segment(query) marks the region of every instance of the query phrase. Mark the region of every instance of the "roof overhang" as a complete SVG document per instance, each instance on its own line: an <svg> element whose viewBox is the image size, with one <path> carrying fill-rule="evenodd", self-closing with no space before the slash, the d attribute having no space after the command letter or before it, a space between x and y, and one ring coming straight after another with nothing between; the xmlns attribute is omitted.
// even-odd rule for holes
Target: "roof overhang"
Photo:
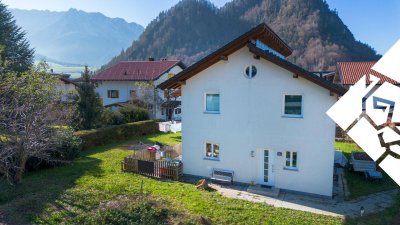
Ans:
<svg viewBox="0 0 400 225"><path fill-rule="evenodd" d="M300 76L312 82L325 88L334 93L339 95L343 95L345 94L347 90L341 86L333 83L332 82L314 74L290 62L289 61L276 56L273 54L267 51L265 51L257 47L253 44L248 43L250 44L246 45L249 47L249 51L258 56L262 57L262 58L271 62L291 72L296 75Z"/></svg>
<svg viewBox="0 0 400 225"><path fill-rule="evenodd" d="M269 27L264 23L262 23L225 45L186 69L168 80L158 85L159 88L164 89L175 89L177 88L188 79L221 60L225 60L227 57L229 55L241 48L250 42L257 40L259 40L266 44L273 49L287 58L292 53L292 49Z"/></svg>

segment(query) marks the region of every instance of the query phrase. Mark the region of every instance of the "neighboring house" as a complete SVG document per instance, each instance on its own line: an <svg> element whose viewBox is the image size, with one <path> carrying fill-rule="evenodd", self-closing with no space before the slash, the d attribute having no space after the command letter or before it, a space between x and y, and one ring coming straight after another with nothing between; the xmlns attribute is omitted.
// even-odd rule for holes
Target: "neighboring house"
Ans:
<svg viewBox="0 0 400 225"><path fill-rule="evenodd" d="M94 75L91 79L92 80L97 82L98 86L96 90L101 97L105 107L110 107L114 109L125 106L132 100L138 100L152 104L152 118L165 119L167 118L168 105L166 105L166 101L163 90L154 88L159 84L165 81L169 78L182 71L185 67L180 61L174 60L166 60L154 61L153 59L149 59L149 61L127 61L118 63Z"/></svg>
<svg viewBox="0 0 400 225"><path fill-rule="evenodd" d="M393 84L398 85L398 82L385 76L382 74L371 69L375 65L376 61L364 61L360 62L338 62L336 67L336 71L335 75L333 79L335 83L339 84L348 89L358 81L366 74L366 79L369 84L370 82L370 74L375 76L379 78L380 80L377 87L384 82L388 82Z"/></svg>
<svg viewBox="0 0 400 225"><path fill-rule="evenodd" d="M333 182L334 158L335 123L326 115L326 111L336 102L337 98L345 92L344 88L293 64L286 59L293 51L265 24L260 24L165 82L158 86L163 89L181 89L182 99L182 139L184 174L210 177L214 168L234 171L234 182L253 183L289 190L326 196L332 196Z"/></svg>
<svg viewBox="0 0 400 225"><path fill-rule="evenodd" d="M69 76L63 75L57 75L59 78L56 85L56 90L61 93L61 102L71 102L75 100L75 96L77 95L76 85L77 87L76 83L69 79Z"/></svg>

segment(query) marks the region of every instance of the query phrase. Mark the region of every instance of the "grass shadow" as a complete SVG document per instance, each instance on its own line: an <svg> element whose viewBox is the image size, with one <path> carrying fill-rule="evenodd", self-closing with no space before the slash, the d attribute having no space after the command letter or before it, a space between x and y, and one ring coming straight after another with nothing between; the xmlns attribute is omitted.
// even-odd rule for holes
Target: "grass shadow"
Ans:
<svg viewBox="0 0 400 225"><path fill-rule="evenodd" d="M73 187L76 181L83 176L87 175L96 176L101 176L102 172L99 166L101 160L90 157L84 152L81 157L72 162L71 164L59 167L30 172L24 175L24 177L21 183L16 185L11 185L5 180L0 180L0 212L2 212L3 219L0 216L0 223L13 224L25 224L30 222L35 216L43 211L50 205L55 205L56 202L65 191Z"/></svg>

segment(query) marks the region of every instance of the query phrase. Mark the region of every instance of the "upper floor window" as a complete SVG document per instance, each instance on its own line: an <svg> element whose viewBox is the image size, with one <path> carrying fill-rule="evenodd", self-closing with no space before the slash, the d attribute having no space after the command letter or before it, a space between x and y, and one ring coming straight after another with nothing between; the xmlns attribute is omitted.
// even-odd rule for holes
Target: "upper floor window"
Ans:
<svg viewBox="0 0 400 225"><path fill-rule="evenodd" d="M218 93L206 93L205 96L205 112L208 113L219 113L220 111L220 94Z"/></svg>
<svg viewBox="0 0 400 225"><path fill-rule="evenodd" d="M257 73L257 69L254 65L250 65L246 67L245 70L245 76L250 79L254 77L254 75L255 77Z"/></svg>
<svg viewBox="0 0 400 225"><path fill-rule="evenodd" d="M295 117L302 117L303 113L303 109L302 108L303 104L303 100L302 95L285 95L284 98L284 116Z"/></svg>
<svg viewBox="0 0 400 225"><path fill-rule="evenodd" d="M108 98L119 98L119 91L117 90L108 90L107 93Z"/></svg>

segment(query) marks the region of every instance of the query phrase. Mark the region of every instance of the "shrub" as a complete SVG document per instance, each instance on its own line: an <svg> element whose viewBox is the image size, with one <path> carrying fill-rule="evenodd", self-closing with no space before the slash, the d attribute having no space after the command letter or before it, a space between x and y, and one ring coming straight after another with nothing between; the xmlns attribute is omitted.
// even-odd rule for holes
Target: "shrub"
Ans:
<svg viewBox="0 0 400 225"><path fill-rule="evenodd" d="M82 139L82 145L83 149L87 149L93 147L107 144L128 139L134 137L142 136L144 135L157 133L159 132L158 125L156 121L151 120L149 121L144 121L132 123L122 124L124 125L113 126L102 128L89 130L79 131L75 134Z"/></svg>
<svg viewBox="0 0 400 225"><path fill-rule="evenodd" d="M186 212L174 210L170 203L161 199L157 199L149 195L131 195L127 196L119 196L106 202L101 202L98 207L94 207L90 210L86 210L69 221L66 224L120 224L133 224L131 225L140 224L152 225L165 224L178 224L185 225L200 224L201 219L199 217L190 215Z"/></svg>
<svg viewBox="0 0 400 225"><path fill-rule="evenodd" d="M102 121L104 125L120 125L126 122L125 121L123 114L118 111L113 111L108 109L104 109L102 113Z"/></svg>
<svg viewBox="0 0 400 225"><path fill-rule="evenodd" d="M82 141L79 137L74 134L74 130L73 129L68 127L63 127L65 128L61 128L57 129L55 137L56 138L58 143L57 150L54 154L53 157L61 160L66 160L70 161L74 159L79 156L79 153L81 149L81 145Z"/></svg>
<svg viewBox="0 0 400 225"><path fill-rule="evenodd" d="M119 109L119 111L123 116L125 120L125 122L129 123L130 122L134 122L148 120L149 118L149 113L146 109L138 107L123 107Z"/></svg>
<svg viewBox="0 0 400 225"><path fill-rule="evenodd" d="M69 127L56 127L55 130L53 140L55 145L55 150L47 151L50 159L49 161L45 161L36 157L30 157L27 161L25 169L28 171L45 168L48 168L64 164L74 159L79 156L79 153L81 149L81 139L75 135L73 129Z"/></svg>
<svg viewBox="0 0 400 225"><path fill-rule="evenodd" d="M163 209L156 209L151 203L145 202L138 205L129 205L124 209L113 208L104 210L100 210L96 213L85 220L87 222L89 221L94 224L155 224L167 224L167 218L168 214L167 210Z"/></svg>

